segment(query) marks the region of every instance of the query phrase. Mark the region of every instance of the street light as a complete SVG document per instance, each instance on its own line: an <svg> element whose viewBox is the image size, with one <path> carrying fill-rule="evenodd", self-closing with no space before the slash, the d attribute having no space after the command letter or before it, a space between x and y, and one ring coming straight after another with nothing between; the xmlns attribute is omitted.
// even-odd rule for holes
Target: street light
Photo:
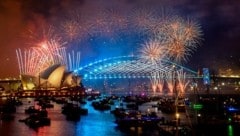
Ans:
<svg viewBox="0 0 240 136"><path fill-rule="evenodd" d="M176 113L176 118L179 119L180 115L179 113Z"/></svg>

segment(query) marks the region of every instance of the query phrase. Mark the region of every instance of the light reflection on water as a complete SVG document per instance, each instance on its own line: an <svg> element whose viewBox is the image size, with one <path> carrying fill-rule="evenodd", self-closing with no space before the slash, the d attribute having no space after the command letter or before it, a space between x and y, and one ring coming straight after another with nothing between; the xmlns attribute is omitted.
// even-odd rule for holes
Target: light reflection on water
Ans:
<svg viewBox="0 0 240 136"><path fill-rule="evenodd" d="M3 136L59 136L95 136L93 135L102 136L122 136L127 135L116 128L117 126L114 122L115 119L112 114L108 113L111 111L100 112L93 109L90 103L88 103L82 107L88 108L88 110L89 114L85 116L81 116L81 120L77 122L67 121L66 122L65 115L61 114L61 109L62 105L59 105L54 103L54 108L50 109L48 109L48 116L51 120L51 125L49 126L39 127L41 128L35 129L29 128L28 126L23 123L18 121L20 119L24 119L29 116L24 113L24 109L30 106L35 105L37 104L35 103L34 105L33 99L24 99L23 101L24 105L17 107L17 113L14 114L15 118L13 121L5 122L7 121L1 121L0 124L0 135ZM31 101L30 103L27 101Z"/></svg>
<svg viewBox="0 0 240 136"><path fill-rule="evenodd" d="M107 136L119 136L124 134L115 128L118 126L114 123L114 119L113 115L109 113L111 111L105 111L103 112L94 110L92 106L88 103L83 107L88 108L88 110L89 114L87 116L83 116L81 117L81 121L77 123L76 128L76 134L79 136L92 136L96 135Z"/></svg>
<svg viewBox="0 0 240 136"><path fill-rule="evenodd" d="M148 136L156 136L160 135L158 131L148 130L140 128L131 128L127 131L120 131L115 123L114 124L115 119L113 115L108 111L101 112L93 109L90 101L86 105L82 105L83 107L88 109L89 114L85 116L81 116L80 121L76 122L68 121L65 119L65 115L61 114L62 106L58 104L54 103L54 108L48 109L48 116L51 120L51 125L42 127L35 129L30 128L23 123L18 121L20 119L24 119L29 116L24 113L24 110L30 106L36 105L32 99L23 99L24 105L17 107L17 113L15 113L15 119L8 122L0 121L0 136L127 136L132 135L143 136L147 135ZM230 136L239 135L238 131L235 130L233 126L229 125L226 130L226 132L224 131L225 127L221 127L221 129L217 128L209 130L209 129L203 130L206 131L201 134L213 134L211 135L221 134ZM149 105L146 105L139 108L143 111L149 110ZM161 113L164 117L168 118L169 115L164 115ZM155 111L155 108L150 108L151 111ZM30 103L27 101L31 101Z"/></svg>

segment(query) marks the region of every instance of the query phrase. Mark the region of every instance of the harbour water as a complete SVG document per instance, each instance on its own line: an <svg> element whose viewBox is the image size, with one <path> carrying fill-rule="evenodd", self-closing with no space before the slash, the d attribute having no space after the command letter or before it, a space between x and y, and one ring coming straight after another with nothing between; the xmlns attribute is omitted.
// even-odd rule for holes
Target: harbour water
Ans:
<svg viewBox="0 0 240 136"><path fill-rule="evenodd" d="M139 135L147 135L152 136L159 134L155 131L144 131L139 128L127 131L123 131L118 128L115 122L115 117L111 114L109 110L107 111L97 111L91 106L91 102L87 102L87 104L81 106L88 109L88 115L82 116L80 120L76 122L72 121L67 121L65 115L61 113L62 109L62 105L51 102L54 106L54 108L47 109L48 113L48 117L52 120L50 126L45 126L35 129L28 127L25 123L19 122L20 119L24 119L29 116L23 111L30 106L37 105L33 98L26 98L22 99L23 105L17 107L17 112L13 115L15 116L14 120L10 121L0 121L0 136L28 136L26 135L34 136L116 136Z"/></svg>
<svg viewBox="0 0 240 136"><path fill-rule="evenodd" d="M155 129L145 129L138 127L134 127L127 130L123 130L119 128L115 122L115 118L113 114L111 114L109 110L105 111L99 111L94 109L91 104L91 101L89 101L85 104L80 106L88 109L88 115L82 115L79 121L73 122L75 121L67 121L65 115L61 113L63 105L55 103L56 102L51 102L51 104L54 104L54 108L47 109L48 113L48 117L52 120L50 126L45 126L34 129L29 127L24 123L18 121L24 119L29 116L24 112L29 106L33 106L37 107L37 102L32 98L22 98L23 105L17 107L17 111L13 115L15 116L14 120L10 121L0 121L0 136L28 136L26 135L34 136L164 136L159 130ZM225 126L218 126L214 125L210 128L202 128L198 130L195 130L194 135L199 136L217 135L222 136L236 136L240 134L237 128L240 128L229 124ZM145 111L150 109L151 110L158 110L152 107L152 103L148 103L141 106L139 110ZM163 116L167 119L171 120L174 115L164 114L158 111L159 116ZM187 124L188 122L185 115L181 113L181 123ZM111 107L113 110L116 105ZM73 102L72 100L68 102Z"/></svg>

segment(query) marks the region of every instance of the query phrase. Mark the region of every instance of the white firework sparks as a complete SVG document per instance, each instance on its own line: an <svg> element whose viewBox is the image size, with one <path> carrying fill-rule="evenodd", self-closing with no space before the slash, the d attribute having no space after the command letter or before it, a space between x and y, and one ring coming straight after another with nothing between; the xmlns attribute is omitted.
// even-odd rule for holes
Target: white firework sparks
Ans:
<svg viewBox="0 0 240 136"><path fill-rule="evenodd" d="M189 83L189 81L186 81L186 73L184 73L182 69L178 71L177 72L178 86L179 86L178 95L184 94L187 87Z"/></svg>

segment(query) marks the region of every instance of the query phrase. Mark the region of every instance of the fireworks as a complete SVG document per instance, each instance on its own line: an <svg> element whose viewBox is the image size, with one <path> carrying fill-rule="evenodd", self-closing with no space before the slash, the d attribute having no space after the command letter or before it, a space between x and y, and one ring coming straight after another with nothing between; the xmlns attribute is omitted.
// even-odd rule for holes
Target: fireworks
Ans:
<svg viewBox="0 0 240 136"><path fill-rule="evenodd" d="M44 26L37 28L29 28L22 34L22 38L23 37L25 38L27 42L25 43L33 46L39 45L39 43L46 42L51 41L49 40L54 40L54 41L59 43L63 43L62 40L62 39L55 31L54 27L50 25L49 26L43 27Z"/></svg>
<svg viewBox="0 0 240 136"><path fill-rule="evenodd" d="M201 33L199 25L190 19L186 20L176 15L171 14L167 11L163 9L160 11L156 12L157 10L152 7L140 7L132 9L128 8L123 10L123 8L115 7L108 5L108 4L98 8L92 6L95 10L90 11L86 12L85 10L74 10L68 13L66 19L61 25L63 32L65 38L70 42L74 41L78 42L86 38L100 39L105 41L109 39L109 41L118 41L122 37L119 35L124 35L129 34L138 35L142 38L156 39L162 45L166 46L165 56L167 56L167 59L177 62L187 61L189 56L191 56L192 52L196 49L201 39ZM148 44L145 39L139 39L145 42L148 47ZM86 16L81 16L84 14ZM142 54L145 56L147 54Z"/></svg>
<svg viewBox="0 0 240 136"><path fill-rule="evenodd" d="M184 73L182 69L178 71L177 70L178 84L179 88L178 93L178 95L183 94L186 88L189 83L189 81L186 81L186 73Z"/></svg>
<svg viewBox="0 0 240 136"><path fill-rule="evenodd" d="M72 52L72 57L69 53L67 57L66 49L64 46L65 43L59 43L59 40L53 39L47 39L45 36L44 40L38 43L35 43L36 46L33 47L28 50L26 50L22 51L21 49L17 49L16 51L19 68L20 74L35 75L49 67L55 64L58 64L67 65L69 70L74 70L72 69L78 66L79 66L80 59L80 55L78 52L75 60L74 52Z"/></svg>
<svg viewBox="0 0 240 136"><path fill-rule="evenodd" d="M25 74L34 75L40 71L41 71L54 64L60 63L63 62L63 55L62 55L65 50L66 49L53 40L52 40L47 42L45 41L39 43L39 45L23 52L22 53L21 49L16 50L19 67L20 72L21 74Z"/></svg>
<svg viewBox="0 0 240 136"><path fill-rule="evenodd" d="M164 65L163 60L173 61L177 63L180 63L188 60L188 57L192 55L192 52L196 50L201 40L202 33L198 24L190 19L185 20L185 19L175 15L166 14L160 12L156 13L154 8L135 8L133 11L130 3L128 8L118 8L110 6L108 3L98 8L90 4L91 10L82 9L74 10L74 9L66 14L65 20L58 23L61 25L54 27L50 26L44 29L39 30L39 28L29 29L27 34L25 34L29 41L28 44L35 46L27 50L16 49L16 51L20 74L26 74L35 75L50 66L56 64L60 64L67 65L67 69L71 71L80 67L80 52L74 53L74 51L67 53L64 45L79 45L83 44L88 45L100 45L98 44L84 43L100 38L96 41L103 41L112 40L116 41L121 38L124 39L120 42L124 42L128 45L140 43L141 47L138 51L140 52L140 58L153 67L152 72L147 74L152 76L150 78L154 93L158 88L161 93L166 80L166 82L170 93L173 93L175 84L173 79L178 78L179 87L182 93L188 84L183 78L185 79L183 72L176 72L173 70L160 72L158 71ZM123 41L127 39L134 38L128 41ZM59 30L59 34L57 34L55 30ZM123 38L120 36L128 36ZM127 43L132 41L135 43ZM66 42L63 42L63 37Z"/></svg>
<svg viewBox="0 0 240 136"><path fill-rule="evenodd" d="M168 88L170 93L173 93L174 87L174 82L175 84L174 77L175 77L173 72L171 71L170 71L166 73L166 79Z"/></svg>
<svg viewBox="0 0 240 136"><path fill-rule="evenodd" d="M141 50L140 51L142 59L144 59L151 62L156 62L164 58L165 57L166 49L164 45L160 45L162 44L158 41L156 40L152 40L148 42L143 45Z"/></svg>
<svg viewBox="0 0 240 136"><path fill-rule="evenodd" d="M54 64L62 62L63 59L61 53L62 55L62 50L65 50L65 47L62 47L62 45L53 40L51 40L47 42L40 43L39 46L35 47L33 47L33 50L39 54L40 54L43 59L42 61L44 65L46 63L49 64Z"/></svg>
<svg viewBox="0 0 240 136"><path fill-rule="evenodd" d="M69 71L72 71L80 67L80 52L75 53L73 50L70 54L69 52L68 55L67 67Z"/></svg>
<svg viewBox="0 0 240 136"><path fill-rule="evenodd" d="M75 40L80 37L78 37L78 36L80 32L79 31L79 23L76 21L75 21L69 20L71 21L64 22L62 26L63 26L63 29L66 35L66 37L67 35L70 41Z"/></svg>
<svg viewBox="0 0 240 136"><path fill-rule="evenodd" d="M80 67L80 52L77 52L75 56L75 52L73 50L72 52L67 54L65 48L49 47L43 46L45 47L32 48L29 50L22 51L21 49L17 49L16 51L19 68L20 74L33 75L37 75L44 70L49 67L53 65L58 64L66 65L68 70L71 71L79 67ZM54 44L50 44L47 46L54 46Z"/></svg>
<svg viewBox="0 0 240 136"><path fill-rule="evenodd" d="M31 74L35 73L35 66L36 68L35 64L37 63L33 63L35 60L35 54L29 52L31 51L27 50L23 52L22 53L21 49L17 49L16 51L18 64L19 64L19 69L20 73L27 73Z"/></svg>
<svg viewBox="0 0 240 136"><path fill-rule="evenodd" d="M196 49L198 44L200 40L201 33L200 28L197 24L192 21L188 20L189 21L185 21L178 17L173 17L170 21L170 19L164 22L165 21L161 22L164 24L159 24L159 28L157 28L155 34L155 38L158 40L154 40L154 42L151 40L142 47L141 51L143 58L147 58L151 60L155 60L156 58L161 59L165 57L160 57L161 55L166 56L167 59L172 60L176 62L187 61L188 57L192 55L190 54ZM159 53L164 51L164 54Z"/></svg>
<svg viewBox="0 0 240 136"><path fill-rule="evenodd" d="M164 81L165 81L164 78L164 72L160 71L161 72L153 72L151 75L150 81L151 81L152 88L154 93L157 91L158 88L160 93L161 93L163 89Z"/></svg>
<svg viewBox="0 0 240 136"><path fill-rule="evenodd" d="M127 17L126 18L126 13L122 10L114 8L109 8L111 9L107 9L105 12L106 17L107 16L108 25L112 26L112 28L113 28L115 32L122 32L127 30L128 22L129 24Z"/></svg>
<svg viewBox="0 0 240 136"><path fill-rule="evenodd" d="M95 12L96 16L89 16L86 21L89 25L90 36L91 36L95 39L99 40L100 41L104 40L104 42L109 41L112 43L114 42L115 43L121 39L120 33L122 33L126 32L128 24L128 21L126 17L122 11L121 13L119 9L112 8L108 8L100 11L96 13Z"/></svg>
<svg viewBox="0 0 240 136"><path fill-rule="evenodd" d="M133 11L130 17L128 18L132 19L131 22L132 20L131 24L132 23L134 27L133 28L135 32L136 30L139 34L144 35L148 35L152 33L156 27L156 26L158 22L156 18L156 16L153 10L151 10L147 8L138 8L134 10Z"/></svg>
<svg viewBox="0 0 240 136"><path fill-rule="evenodd" d="M67 63L66 50L64 46L67 42L63 42L61 37L56 34L53 28L54 27L48 27L48 29L44 29L40 32L36 30L35 31L30 29L28 31L28 35L25 36L27 36L29 40L28 44L34 45L34 46L27 50L22 51L21 49L17 49L16 51L20 74L22 74L35 75L49 67L55 64L65 64Z"/></svg>
<svg viewBox="0 0 240 136"><path fill-rule="evenodd" d="M191 54L196 48L199 42L199 37L200 39L201 32L198 26L194 23L190 21L187 22L181 19L176 17L169 22L169 24L166 24L165 28L163 33L166 35L167 39L166 44L167 42L168 48L168 55L170 59L175 61L176 62L187 61L188 57L192 55Z"/></svg>
<svg viewBox="0 0 240 136"><path fill-rule="evenodd" d="M79 42L83 40L91 33L90 29L90 25L89 24L86 20L87 20L86 16L82 16L84 15L80 14L81 12L81 11L72 11L68 12L66 19L67 17L67 19L61 23L61 32L66 41L71 42Z"/></svg>
<svg viewBox="0 0 240 136"><path fill-rule="evenodd" d="M165 82L164 77L164 72L159 72L157 76L158 78L158 82L157 86L160 92L162 92L164 84L164 80Z"/></svg>
<svg viewBox="0 0 240 136"><path fill-rule="evenodd" d="M105 15L108 15L103 11L98 11L100 12L96 13L97 15L93 17L89 17L88 19L90 20L88 20L90 27L91 35L106 35L111 36L113 31L112 32L111 26L108 21L107 19L109 18Z"/></svg>

